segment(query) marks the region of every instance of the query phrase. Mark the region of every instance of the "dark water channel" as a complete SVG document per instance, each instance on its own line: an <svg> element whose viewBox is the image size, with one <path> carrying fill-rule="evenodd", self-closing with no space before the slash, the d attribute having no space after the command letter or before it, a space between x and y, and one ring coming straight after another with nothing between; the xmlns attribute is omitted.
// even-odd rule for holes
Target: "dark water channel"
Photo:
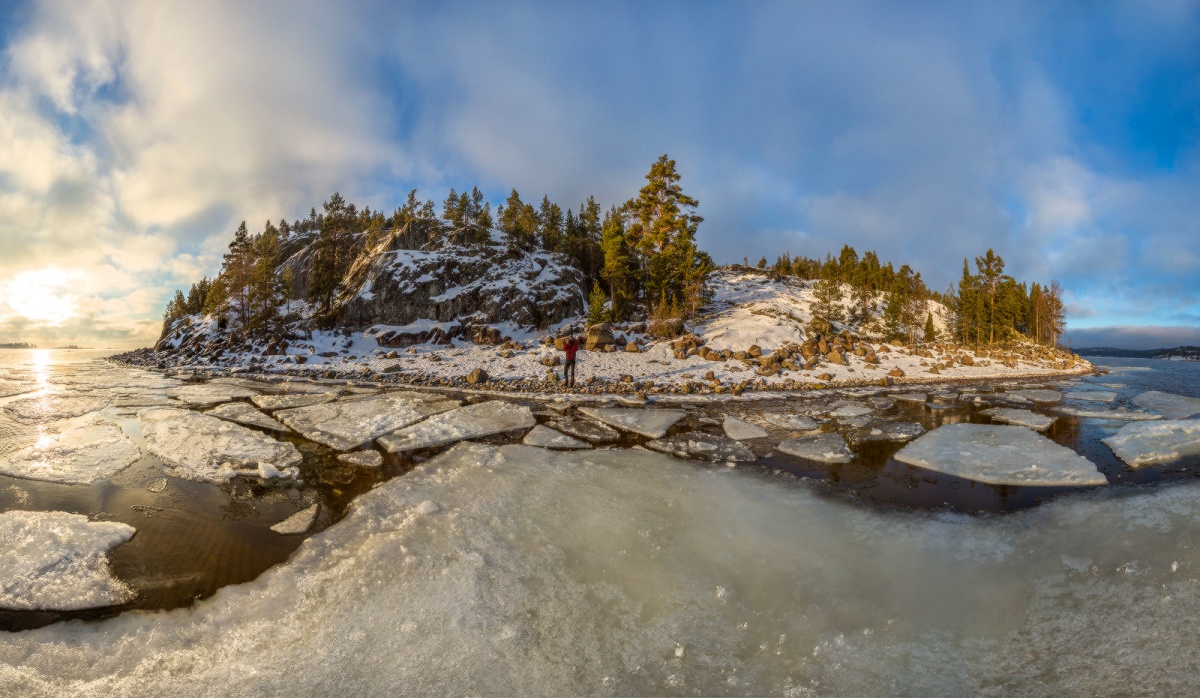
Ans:
<svg viewBox="0 0 1200 698"><path fill-rule="evenodd" d="M163 475L157 459L147 454L134 409L115 412L122 430L144 449L141 460L106 481L91 485L64 485L0 476L0 510L66 511L131 525L138 530L132 539L108 553L114 574L137 591L136 600L124 606L77 612L0 611L0 630L23 630L71 618L90 619L108 617L130 609L168 609L189 605L227 585L250 581L269 568L286 560L307 536L278 535L269 527L315 502L321 504L319 517L308 536L343 518L352 499L379 483L400 475L442 449L417 452L405 457L385 456L383 468L356 468L336 461L337 452L292 433L266 432L278 439L293 442L304 456L299 481L280 484L253 484L239 480L220 486ZM903 444L872 441L859 447L851 464L828 465L789 456L773 450L778 442L793 435L773 430L770 437L749 443L761 459L753 466L765 478L785 477L819 481L825 494L870 506L945 508L969 512L1005 512L1033 506L1050 497L1069 496L1073 489L993 486L913 468L892 458ZM1093 461L1113 485L1125 486L1200 475L1200 457L1134 471L1118 461L1100 439L1113 433L1127 422L1060 416L1046 436ZM0 356L0 385L28 384L36 388L102 393L106 386L120 386L125 368L106 363L97 352L59 353L37 365L11 352ZM1043 383L1059 391L1079 385L1118 392L1117 406L1128 406L1130 398L1152 388L1200 398L1200 363L1102 359L1095 362L1111 369L1108 375ZM803 412L831 395L782 400L684 405L689 415L668 434L694 430L722 433L716 422L726 413L746 417L768 411ZM921 423L927 430L950 422L988 422L982 406L949 399L935 408L900 401L875 415L889 419ZM30 427L0 413L0 453L17 449L29 440ZM540 423L572 414L573 407L529 401ZM971 386L913 387L895 391L971 392ZM613 447L635 447L648 440L626 434ZM517 443L520 434L483 439L491 443ZM1045 405L1026 408L1054 415ZM457 395L470 403L487 397ZM0 406L22 396L0 397ZM1025 379L1007 387L1037 383ZM987 388L1006 389L997 382Z"/></svg>

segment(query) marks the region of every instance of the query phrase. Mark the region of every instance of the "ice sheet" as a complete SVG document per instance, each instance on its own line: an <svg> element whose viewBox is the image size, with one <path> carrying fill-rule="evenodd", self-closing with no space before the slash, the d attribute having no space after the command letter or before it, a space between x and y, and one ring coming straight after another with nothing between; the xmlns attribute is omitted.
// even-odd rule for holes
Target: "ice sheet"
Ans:
<svg viewBox="0 0 1200 698"><path fill-rule="evenodd" d="M197 406L208 406L230 401L235 399L249 397L259 394L255 391L238 385L216 382L199 384L191 384L168 390L167 394L189 404Z"/></svg>
<svg viewBox="0 0 1200 698"><path fill-rule="evenodd" d="M868 416L858 418L854 424L846 425L852 427L847 432L848 440L855 445L866 442L879 441L902 442L910 441L926 432L921 424L883 419Z"/></svg>
<svg viewBox="0 0 1200 698"><path fill-rule="evenodd" d="M1123 407L1108 408L1100 407L1093 407L1085 408L1061 405L1052 409L1061 414L1083 418L1089 418L1130 421L1162 420L1162 414L1141 410L1134 410Z"/></svg>
<svg viewBox="0 0 1200 698"><path fill-rule="evenodd" d="M1114 435L1101 440L1122 460L1133 468L1177 460L1183 457L1200 454L1200 419L1190 419L1132 423L1124 426Z"/></svg>
<svg viewBox="0 0 1200 698"><path fill-rule="evenodd" d="M525 436L523 440L524 445L555 449L572 450L593 448L588 442L562 433L543 425L535 425Z"/></svg>
<svg viewBox="0 0 1200 698"><path fill-rule="evenodd" d="M365 398L354 398L278 411L273 416L310 439L342 451L356 449L383 435L415 423L429 416L458 407L460 403L431 394L411 392L393 392Z"/></svg>
<svg viewBox="0 0 1200 698"><path fill-rule="evenodd" d="M802 415L786 413L767 412L762 415L763 420L769 423L782 428L794 431L810 431L819 427L819 423L812 418Z"/></svg>
<svg viewBox="0 0 1200 698"><path fill-rule="evenodd" d="M1018 426L959 423L946 425L933 430L907 445L893 456L896 460L918 467L985 483L999 485L1054 486L1086 486L1107 484L1107 480L1090 461L1068 448L1059 445L1027 428Z"/></svg>
<svg viewBox="0 0 1200 698"><path fill-rule="evenodd" d="M1056 403L1062 400L1063 394L1058 391L1049 389L1025 389L1009 391L1000 395L1013 395L1032 402L1039 403Z"/></svg>
<svg viewBox="0 0 1200 698"><path fill-rule="evenodd" d="M42 428L37 441L32 445L14 452L0 455L0 473L14 477L67 484L90 484L112 476L138 460L141 454L138 446L125 435L118 425L100 419L92 418L83 425L61 422Z"/></svg>
<svg viewBox="0 0 1200 698"><path fill-rule="evenodd" d="M1187 397L1165 392L1155 391L1148 391L1140 394L1132 400L1135 404L1146 409L1162 414L1166 419L1180 419L1200 414L1200 399Z"/></svg>
<svg viewBox="0 0 1200 698"><path fill-rule="evenodd" d="M1107 391L1082 390L1078 391L1065 392L1064 397L1067 399L1098 402L1113 402L1117 396L1116 392Z"/></svg>
<svg viewBox="0 0 1200 698"><path fill-rule="evenodd" d="M80 416L106 408L109 403L108 399L97 397L88 397L66 396L59 394L47 394L38 396L18 399L4 406L4 411L15 420L26 423L43 423Z"/></svg>
<svg viewBox="0 0 1200 698"><path fill-rule="evenodd" d="M444 445L459 441L492 435L520 429L527 429L537 424L530 408L500 400L491 400L438 414L426 420L379 438L377 443L390 453L395 453Z"/></svg>
<svg viewBox="0 0 1200 698"><path fill-rule="evenodd" d="M646 443L647 448L680 457L715 462L755 462L757 458L749 447L731 438L704 432L692 431L666 438L653 440Z"/></svg>
<svg viewBox="0 0 1200 698"><path fill-rule="evenodd" d="M319 393L294 394L282 395L258 395L251 397L251 401L257 406L267 410L286 409L302 407L330 402L337 398L336 393L332 392Z"/></svg>
<svg viewBox="0 0 1200 698"><path fill-rule="evenodd" d="M660 438L678 421L685 415L681 410L649 408L581 407L579 412L611 426L655 439Z"/></svg>
<svg viewBox="0 0 1200 698"><path fill-rule="evenodd" d="M238 402L222 404L206 412L206 414L247 426L252 426L277 431L289 431L288 427L247 404Z"/></svg>
<svg viewBox="0 0 1200 698"><path fill-rule="evenodd" d="M588 419L565 419L549 421L547 425L552 428L574 437L585 440L593 444L605 444L617 442L620 438L619 432L604 424Z"/></svg>
<svg viewBox="0 0 1200 698"><path fill-rule="evenodd" d="M133 527L118 522L91 522L83 515L64 512L17 511L0 512L0 548L5 552L0 557L0 608L15 610L78 610L122 604L135 598L133 590L113 576L106 555L108 550L130 539L136 531Z"/></svg>
<svg viewBox="0 0 1200 698"><path fill-rule="evenodd" d="M1039 431L1044 431L1050 428L1056 420L1054 417L1026 410L1009 408L991 408L981 411L995 421L1001 423L1027 427Z"/></svg>
<svg viewBox="0 0 1200 698"><path fill-rule="evenodd" d="M168 408L151 408L139 412L138 416L150 453L162 460L162 470L173 476L204 482L223 483L237 476L267 479L278 476L295 477L302 457L294 445L276 440L264 434L218 418L191 411Z"/></svg>
<svg viewBox="0 0 1200 698"><path fill-rule="evenodd" d="M730 438L736 440L749 440L767 437L768 433L765 430L758 426L729 415L724 415L722 424L725 434Z"/></svg>
<svg viewBox="0 0 1200 698"><path fill-rule="evenodd" d="M271 530L282 535L298 535L307 532L311 527L316 518L319 511L319 504L314 504L293 514L287 518L271 526Z"/></svg>
<svg viewBox="0 0 1200 698"><path fill-rule="evenodd" d="M780 451L787 454L820 462L831 463L849 463L853 458L853 454L842 435L835 433L823 433L816 435L803 437L782 442L776 447Z"/></svg>

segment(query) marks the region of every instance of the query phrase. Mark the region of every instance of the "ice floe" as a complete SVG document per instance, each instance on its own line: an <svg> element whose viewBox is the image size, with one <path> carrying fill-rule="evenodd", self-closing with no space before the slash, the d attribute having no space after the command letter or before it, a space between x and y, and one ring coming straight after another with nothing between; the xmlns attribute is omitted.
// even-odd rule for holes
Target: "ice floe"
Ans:
<svg viewBox="0 0 1200 698"><path fill-rule="evenodd" d="M587 449L593 447L588 442L568 435L543 425L535 425L525 436L523 440L524 445L553 449L570 450Z"/></svg>
<svg viewBox="0 0 1200 698"><path fill-rule="evenodd" d="M842 418L857 417L871 414L874 411L872 407L859 403L841 401L833 406L826 414L831 417L836 418Z"/></svg>
<svg viewBox="0 0 1200 698"><path fill-rule="evenodd" d="M348 453L338 454L337 461L360 467L376 468L381 466L383 462L382 454L374 450L365 450Z"/></svg>
<svg viewBox="0 0 1200 698"><path fill-rule="evenodd" d="M653 440L646 443L647 448L685 458L697 459L712 462L753 462L757 460L752 450L738 441L728 437L702 432L693 431L666 438Z"/></svg>
<svg viewBox="0 0 1200 698"><path fill-rule="evenodd" d="M96 397L70 397L59 394L49 394L38 396L18 399L4 406L5 412L18 421L26 423L41 423L76 417L103 409L109 405L108 399Z"/></svg>
<svg viewBox="0 0 1200 698"><path fill-rule="evenodd" d="M857 418L853 423L843 423L849 427L846 434L849 441L853 444L876 441L901 442L907 442L925 433L924 427L920 424L909 422L897 421L867 416Z"/></svg>
<svg viewBox="0 0 1200 698"><path fill-rule="evenodd" d="M815 420L807 416L787 413L768 412L762 415L763 420L775 426L794 431L810 431L819 427L819 423Z"/></svg>
<svg viewBox="0 0 1200 698"><path fill-rule="evenodd" d="M620 438L619 432L604 424L592 420L574 419L548 421L547 426L571 436L587 441L592 444L605 444L617 442Z"/></svg>
<svg viewBox="0 0 1200 698"><path fill-rule="evenodd" d="M118 522L91 522L85 515L63 512L18 511L0 512L0 546L5 552L0 558L0 608L14 610L41 610L64 611L104 607L126 603L135 597L135 591L113 576L106 555L108 550L131 539L135 532L133 527Z"/></svg>
<svg viewBox="0 0 1200 698"><path fill-rule="evenodd" d="M894 455L895 459L914 466L963 478L996 485L1057 486L1086 486L1107 484L1107 480L1089 460L1027 428L1018 426L957 423L934 429L906 446Z"/></svg>
<svg viewBox="0 0 1200 698"><path fill-rule="evenodd" d="M294 445L276 440L266 435L231 422L192 411L169 408L151 408L139 412L138 417L150 452L162 461L162 469L169 475L204 482L223 483L237 476L257 477L263 479L278 477L295 477L302 457Z"/></svg>
<svg viewBox="0 0 1200 698"><path fill-rule="evenodd" d="M1009 391L1000 395L1012 395L1036 403L1057 403L1063 399L1063 394L1058 391L1049 389L1025 389Z"/></svg>
<svg viewBox="0 0 1200 698"><path fill-rule="evenodd" d="M281 535L297 535L305 533L311 528L319 512L320 505L315 503L310 506L293 514L285 519L271 526L271 530Z"/></svg>
<svg viewBox="0 0 1200 698"><path fill-rule="evenodd" d="M1148 391L1140 394L1133 399L1134 404L1161 414L1168 419L1180 419L1200 414L1200 399L1182 396L1170 393L1158 391Z"/></svg>
<svg viewBox="0 0 1200 698"><path fill-rule="evenodd" d="M250 398L255 405L262 409L271 410L296 408L331 402L337 398L335 391L334 392L310 393L279 395L257 395Z"/></svg>
<svg viewBox="0 0 1200 698"><path fill-rule="evenodd" d="M1062 405L1052 408L1056 413L1082 418L1089 418L1128 421L1145 421L1162 419L1162 414L1141 410L1135 410L1123 407L1108 408L1098 407L1078 407Z"/></svg>
<svg viewBox="0 0 1200 698"><path fill-rule="evenodd" d="M11 453L0 455L0 473L15 477L67 484L90 484L109 477L129 466L140 458L140 449L116 424L94 418L90 422L80 425L58 423L44 428L34 444Z"/></svg>
<svg viewBox="0 0 1200 698"><path fill-rule="evenodd" d="M492 400L459 408L430 417L426 420L379 438L378 442L389 454L444 445L458 441L482 437L535 426L537 421L528 407L499 400Z"/></svg>
<svg viewBox="0 0 1200 698"><path fill-rule="evenodd" d="M456 408L461 404L457 401L444 399L439 395L415 392L394 392L363 398L354 398L278 411L273 416L309 439L341 451L353 450L383 435L415 423L427 417Z"/></svg>
<svg viewBox="0 0 1200 698"><path fill-rule="evenodd" d="M1064 398L1075 400L1110 403L1116 399L1117 393L1109 391L1082 390L1068 392L1064 394Z"/></svg>
<svg viewBox="0 0 1200 698"><path fill-rule="evenodd" d="M803 437L782 442L776 447L780 451L790 455L826 463L849 463L853 458L853 454L842 435L835 433L824 433L816 435Z"/></svg>
<svg viewBox="0 0 1200 698"><path fill-rule="evenodd" d="M223 404L207 411L206 414L247 426L251 426L278 431L290 431L287 427L264 413L245 403L238 402Z"/></svg>
<svg viewBox="0 0 1200 698"><path fill-rule="evenodd" d="M1101 440L1109 446L1119 458L1132 467L1138 467L1176 460L1186 456L1200 455L1200 419L1182 419L1126 424L1114 435Z"/></svg>
<svg viewBox="0 0 1200 698"><path fill-rule="evenodd" d="M918 392L909 392L905 393L890 393L889 395L892 399L903 402L914 403L925 403L928 398L926 393Z"/></svg>
<svg viewBox="0 0 1200 698"><path fill-rule="evenodd" d="M1000 423L1027 427L1039 431L1044 431L1050 428L1056 420L1054 417L1026 410L1009 408L991 408L982 411L982 414L989 416L993 420Z"/></svg>
<svg viewBox="0 0 1200 698"><path fill-rule="evenodd" d="M682 410L649 408L581 407L579 412L614 427L654 439L661 438L677 422L686 414Z"/></svg>
<svg viewBox="0 0 1200 698"><path fill-rule="evenodd" d="M191 384L168 390L167 394L191 405L203 407L231 401L240 398L252 397L259 392L241 386L215 382L200 384Z"/></svg>
<svg viewBox="0 0 1200 698"><path fill-rule="evenodd" d="M729 415L724 415L722 424L725 435L734 440L749 440L766 437L769 434L765 430L758 426Z"/></svg>

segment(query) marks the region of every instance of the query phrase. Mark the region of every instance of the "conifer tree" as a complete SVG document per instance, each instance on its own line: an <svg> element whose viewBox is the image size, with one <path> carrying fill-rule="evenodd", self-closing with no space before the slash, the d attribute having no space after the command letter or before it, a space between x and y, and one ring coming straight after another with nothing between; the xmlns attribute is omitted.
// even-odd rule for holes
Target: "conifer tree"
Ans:
<svg viewBox="0 0 1200 698"><path fill-rule="evenodd" d="M625 231L623 217L616 208L612 207L604 219L602 227L602 245L604 264L600 273L603 280L608 284L613 320L624 320L628 301L632 299L635 293L632 262Z"/></svg>
<svg viewBox="0 0 1200 698"><path fill-rule="evenodd" d="M283 285L275 273L279 262L279 244L277 230L268 222L266 228L256 239L254 245L254 253L255 261L249 285L248 302L250 307L249 326L257 330L268 330L278 318L278 305L283 301Z"/></svg>
<svg viewBox="0 0 1200 698"><path fill-rule="evenodd" d="M562 251L563 225L563 214L561 208L556 204L549 201L548 196L544 196L538 215L539 226L538 231L538 239L541 249L548 251Z"/></svg>
<svg viewBox="0 0 1200 698"><path fill-rule="evenodd" d="M248 296L250 279L254 266L253 243L244 220L237 229L233 240L229 246L229 250L224 256L221 274L224 279L228 297L236 301L239 320L243 328L247 326L249 318Z"/></svg>
<svg viewBox="0 0 1200 698"><path fill-rule="evenodd" d="M823 334L827 335L833 333L833 323L843 320L841 302L843 297L841 285L835 277L819 279L813 287L813 302L810 310L812 316L808 326L809 330L815 334Z"/></svg>
<svg viewBox="0 0 1200 698"><path fill-rule="evenodd" d="M595 325L604 322L608 320L608 313L605 307L606 301L605 295L598 281L593 283L591 292L589 296L589 303L587 325Z"/></svg>
<svg viewBox="0 0 1200 698"><path fill-rule="evenodd" d="M694 213L698 205L697 200L683 193L674 161L664 154L652 166L646 177L647 182L636 197L624 205L631 219L627 231L630 247L636 251L644 286L644 298L663 304L682 304L688 300L684 297L688 281L703 267L704 259L695 253L695 236L698 225L703 219Z"/></svg>
<svg viewBox="0 0 1200 698"><path fill-rule="evenodd" d="M932 318L932 313L928 311L926 318L925 326L923 332L923 341L927 342L931 342L936 340L937 331Z"/></svg>

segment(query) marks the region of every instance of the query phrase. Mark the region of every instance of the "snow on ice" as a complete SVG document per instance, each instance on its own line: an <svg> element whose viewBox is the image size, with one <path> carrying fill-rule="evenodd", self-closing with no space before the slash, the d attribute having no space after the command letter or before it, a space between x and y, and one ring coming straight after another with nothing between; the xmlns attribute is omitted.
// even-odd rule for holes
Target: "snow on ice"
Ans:
<svg viewBox="0 0 1200 698"><path fill-rule="evenodd" d="M729 415L724 415L722 424L725 434L730 438L738 441L755 439L767 437L768 433L765 430L758 426Z"/></svg>
<svg viewBox="0 0 1200 698"><path fill-rule="evenodd" d="M906 446L894 455L895 459L914 466L980 482L997 485L1058 486L1086 486L1107 484L1107 480L1090 461L1068 448L1059 445L1027 428L1018 426L957 423L934 429Z"/></svg>
<svg viewBox="0 0 1200 698"><path fill-rule="evenodd" d="M592 444L607 444L617 442L620 438L619 432L604 424L592 420L576 419L564 419L549 421L547 426L566 434L587 441Z"/></svg>
<svg viewBox="0 0 1200 698"><path fill-rule="evenodd" d="M0 455L0 473L15 477L67 484L90 484L109 477L122 470L138 460L141 454L138 446L124 434L118 425L93 417L89 422L79 425L62 422L42 428L37 441L32 445L11 453Z"/></svg>
<svg viewBox="0 0 1200 698"><path fill-rule="evenodd" d="M287 518L271 526L271 530L282 535L297 535L305 533L309 530L316 519L320 505L315 503L310 506L293 514Z"/></svg>
<svg viewBox="0 0 1200 698"><path fill-rule="evenodd" d="M533 427L537 422L530 408L500 400L491 400L442 413L413 425L379 438L377 443L390 453L394 453L439 446L459 441Z"/></svg>
<svg viewBox="0 0 1200 698"><path fill-rule="evenodd" d="M757 460L752 450L738 441L727 437L703 432L693 431L662 439L653 440L646 443L647 448L683 458L697 459L712 462L753 462Z"/></svg>
<svg viewBox="0 0 1200 698"><path fill-rule="evenodd" d="M1133 399L1134 404L1161 414L1168 419L1181 419L1200 414L1200 399L1187 397L1159 391L1148 391L1140 394Z"/></svg>
<svg viewBox="0 0 1200 698"><path fill-rule="evenodd" d="M258 395L251 397L251 401L260 408L268 410L287 409L309 406L334 401L337 397L336 392L331 392L278 395Z"/></svg>
<svg viewBox="0 0 1200 698"><path fill-rule="evenodd" d="M1058 391L1049 389L1025 389L1019 390L1008 391L1002 395L1012 395L1036 403L1057 403L1063 399L1063 394Z"/></svg>
<svg viewBox="0 0 1200 698"><path fill-rule="evenodd" d="M853 453L849 448L844 438L839 434L831 432L784 441L777 446L778 450L786 454L825 463L849 463L853 458Z"/></svg>
<svg viewBox="0 0 1200 698"><path fill-rule="evenodd" d="M231 401L238 398L244 398L258 395L257 391L237 385L214 381L207 383L186 385L169 390L167 394L191 405L203 407Z"/></svg>
<svg viewBox="0 0 1200 698"><path fill-rule="evenodd" d="M131 539L135 532L133 527L118 522L91 522L85 515L63 512L16 511L0 512L0 546L5 552L0 558L0 608L14 610L49 610L58 611L79 610L124 604L135 597L134 591L113 576L106 555L108 550Z"/></svg>
<svg viewBox="0 0 1200 698"><path fill-rule="evenodd" d="M399 391L363 398L353 398L279 411L274 416L307 438L341 451L356 449L383 435L415 423L427 417L459 407L460 402L443 398L439 395L409 391Z"/></svg>
<svg viewBox="0 0 1200 698"><path fill-rule="evenodd" d="M677 422L685 416L682 410L650 408L586 407L580 407L578 411L592 418L616 428L642 435L654 439L661 438Z"/></svg>
<svg viewBox="0 0 1200 698"><path fill-rule="evenodd" d="M238 402L222 404L206 412L206 414L247 426L252 426L275 431L289 431L288 427L245 403Z"/></svg>
<svg viewBox="0 0 1200 698"><path fill-rule="evenodd" d="M1102 439L1118 457L1133 468L1176 460L1187 456L1200 455L1200 419L1185 420L1181 419L1126 424L1115 435Z"/></svg>
<svg viewBox="0 0 1200 698"><path fill-rule="evenodd" d="M1083 390L1073 391L1064 394L1064 398L1069 399L1076 400L1111 403L1117 398L1117 393L1109 391Z"/></svg>
<svg viewBox="0 0 1200 698"><path fill-rule="evenodd" d="M535 425L525 436L522 442L526 445L552 449L573 450L593 448L588 442L554 430L544 425Z"/></svg>
<svg viewBox="0 0 1200 698"><path fill-rule="evenodd" d="M1078 407L1061 405L1053 408L1056 413L1082 418L1090 418L1112 420L1135 421L1157 420L1162 419L1162 414L1141 410L1135 410L1122 407L1109 408L1097 407Z"/></svg>
<svg viewBox="0 0 1200 698"><path fill-rule="evenodd" d="M218 418L191 411L168 408L153 408L140 411L138 416L150 453L162 460L162 469L169 475L204 482L223 483L237 476L258 477L265 480L274 477L295 477L302 457L294 445L276 440L264 434Z"/></svg>
<svg viewBox="0 0 1200 698"><path fill-rule="evenodd" d="M991 408L982 411L982 414L987 415L995 421L1000 423L1027 427L1039 431L1044 431L1050 428L1056 420L1052 417L1028 410L1009 408Z"/></svg>
<svg viewBox="0 0 1200 698"><path fill-rule="evenodd" d="M763 420L773 425L792 431L810 431L819 428L819 423L815 420L809 417L802 415L787 413L768 412L761 415Z"/></svg>
<svg viewBox="0 0 1200 698"><path fill-rule="evenodd" d="M383 457L378 451L372 450L365 450L348 453L338 454L337 461L360 467L376 468L381 466L383 462Z"/></svg>
<svg viewBox="0 0 1200 698"><path fill-rule="evenodd" d="M42 423L81 416L88 413L104 409L110 403L107 399L95 397L70 397L59 394L48 394L39 396L18 399L4 406L4 410L15 420L26 423Z"/></svg>

